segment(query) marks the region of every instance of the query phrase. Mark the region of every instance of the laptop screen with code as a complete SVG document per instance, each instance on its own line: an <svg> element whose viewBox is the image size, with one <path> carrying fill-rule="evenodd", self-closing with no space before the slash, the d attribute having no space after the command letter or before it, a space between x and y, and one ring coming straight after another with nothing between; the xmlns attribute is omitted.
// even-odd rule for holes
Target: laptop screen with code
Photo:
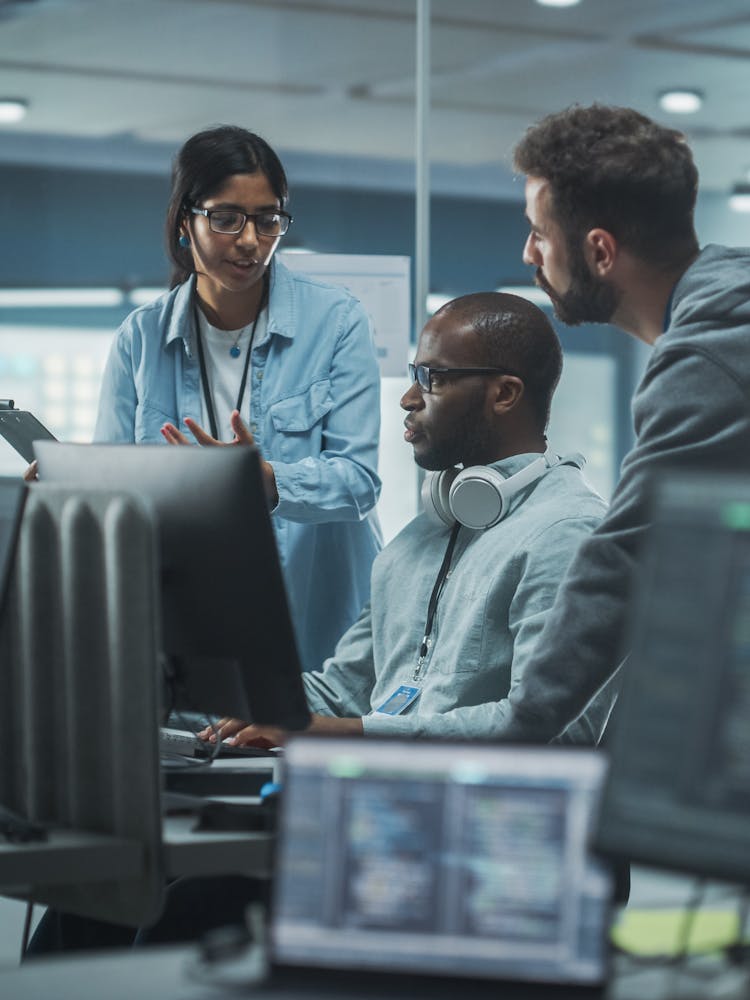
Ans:
<svg viewBox="0 0 750 1000"><path fill-rule="evenodd" d="M604 776L605 758L597 751L577 748L527 747L371 739L324 739L298 735L287 746L271 934L272 957L277 964L390 971L553 983L601 984L606 977L606 939L610 916L611 882L609 871L587 852L587 843Z"/></svg>

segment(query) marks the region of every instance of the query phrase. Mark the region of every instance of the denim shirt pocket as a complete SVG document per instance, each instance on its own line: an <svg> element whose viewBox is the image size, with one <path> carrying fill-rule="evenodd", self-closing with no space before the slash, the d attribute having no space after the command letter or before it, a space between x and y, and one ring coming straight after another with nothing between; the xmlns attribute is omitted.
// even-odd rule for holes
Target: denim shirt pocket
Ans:
<svg viewBox="0 0 750 1000"><path fill-rule="evenodd" d="M303 391L286 397L272 404L269 409L269 415L278 446L279 457L282 461L289 462L299 461L307 457L317 457L322 448L322 438L323 420L333 407L330 379L326 378L313 383Z"/></svg>
<svg viewBox="0 0 750 1000"><path fill-rule="evenodd" d="M148 442L162 442L161 427L168 421L180 427L179 421L174 412L168 412L155 406L148 401L143 401L137 405L135 414L134 431L135 443Z"/></svg>
<svg viewBox="0 0 750 1000"><path fill-rule="evenodd" d="M477 673L483 669L482 649L487 617L488 584L486 578L459 572L449 578L437 608L434 663L429 667L442 674L452 675Z"/></svg>

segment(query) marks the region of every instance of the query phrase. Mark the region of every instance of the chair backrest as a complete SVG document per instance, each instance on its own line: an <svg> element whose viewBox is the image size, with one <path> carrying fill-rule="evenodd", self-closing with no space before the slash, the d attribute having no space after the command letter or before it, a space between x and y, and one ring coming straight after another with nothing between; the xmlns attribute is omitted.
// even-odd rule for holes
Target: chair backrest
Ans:
<svg viewBox="0 0 750 1000"><path fill-rule="evenodd" d="M159 596L155 534L151 513L133 496L108 492L88 493L41 483L32 486L25 510L10 588L0 626L0 700L5 714L0 733L0 802L26 818L56 828L102 834L136 845L141 861L135 874L112 869L111 878L65 884L58 870L48 884L36 884L23 895L70 912L137 926L158 916L163 896L158 735L159 708L158 655Z"/></svg>

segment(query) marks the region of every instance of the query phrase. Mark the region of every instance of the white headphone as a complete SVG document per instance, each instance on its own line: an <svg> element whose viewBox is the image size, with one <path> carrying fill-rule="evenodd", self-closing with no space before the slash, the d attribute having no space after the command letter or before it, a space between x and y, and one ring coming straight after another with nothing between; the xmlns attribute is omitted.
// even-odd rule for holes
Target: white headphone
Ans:
<svg viewBox="0 0 750 1000"><path fill-rule="evenodd" d="M452 468L438 472L431 472L426 475L421 490L422 503L429 520L440 526L452 526L456 521L465 526L477 530L495 526L508 512L511 501L518 493L535 482L557 465L570 464L582 470L586 460L579 452L560 458L548 450L520 471L506 478L494 468L483 466L472 466L464 469Z"/></svg>

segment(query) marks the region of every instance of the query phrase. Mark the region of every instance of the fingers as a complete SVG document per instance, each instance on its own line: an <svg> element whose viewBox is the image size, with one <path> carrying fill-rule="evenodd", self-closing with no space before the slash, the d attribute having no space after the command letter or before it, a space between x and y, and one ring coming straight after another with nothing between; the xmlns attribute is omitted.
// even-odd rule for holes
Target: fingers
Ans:
<svg viewBox="0 0 750 1000"><path fill-rule="evenodd" d="M208 726L197 734L200 739L213 743L231 736L243 729L247 727L247 723L241 720L225 717L212 725Z"/></svg>
<svg viewBox="0 0 750 1000"><path fill-rule="evenodd" d="M230 422L235 438L233 444L254 444L253 436L243 421L238 411L234 410L231 415ZM229 442L222 442L213 437L191 418L185 418L184 422L197 443L202 446L211 446L224 445ZM173 444L187 445L191 443L187 437L172 423L167 422L161 428L161 434L168 443Z"/></svg>
<svg viewBox="0 0 750 1000"><path fill-rule="evenodd" d="M223 443L214 438L209 434L195 421L191 418L185 418L185 424L199 445L206 446L215 446Z"/></svg>
<svg viewBox="0 0 750 1000"><path fill-rule="evenodd" d="M38 463L35 459L26 469L23 474L23 480L26 482L32 482L38 480Z"/></svg>
<svg viewBox="0 0 750 1000"><path fill-rule="evenodd" d="M230 425L235 435L235 441L239 443L253 445L254 439L249 429L242 419L238 411L234 409L230 417Z"/></svg>
<svg viewBox="0 0 750 1000"><path fill-rule="evenodd" d="M281 745L284 741L286 734L284 730L275 727L250 725L241 720L230 718L222 718L216 723L201 730L197 735L200 739L214 744L218 741L226 741L234 746L256 746L266 748Z"/></svg>
<svg viewBox="0 0 750 1000"><path fill-rule="evenodd" d="M273 466L268 461L262 461L261 466L264 488L269 507L273 511L279 502L279 496Z"/></svg>
<svg viewBox="0 0 750 1000"><path fill-rule="evenodd" d="M168 443L176 445L187 445L191 443L187 439L172 423L166 423L161 428L161 434Z"/></svg>
<svg viewBox="0 0 750 1000"><path fill-rule="evenodd" d="M267 748L278 746L284 743L287 733L282 729L276 727L249 725L239 731L235 736L227 741L230 745L239 747L246 746L253 746Z"/></svg>

